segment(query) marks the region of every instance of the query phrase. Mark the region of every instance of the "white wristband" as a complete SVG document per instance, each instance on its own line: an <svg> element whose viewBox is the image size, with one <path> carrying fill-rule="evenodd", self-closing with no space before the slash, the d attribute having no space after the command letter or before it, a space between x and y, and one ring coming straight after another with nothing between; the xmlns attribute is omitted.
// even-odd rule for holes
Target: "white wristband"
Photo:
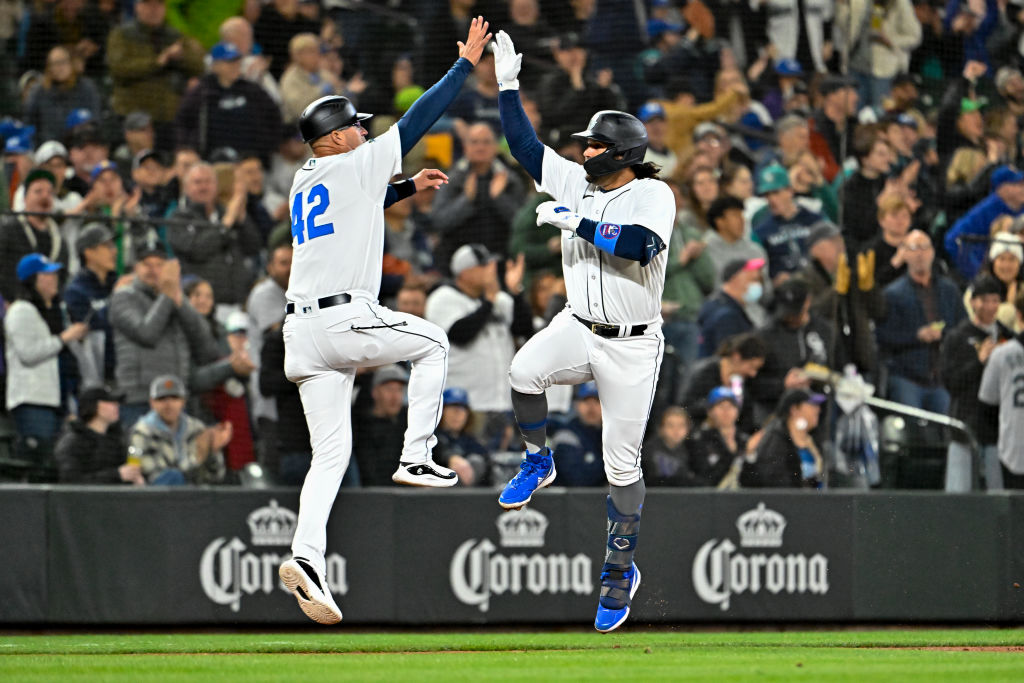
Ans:
<svg viewBox="0 0 1024 683"><path fill-rule="evenodd" d="M499 91L512 90L519 90L519 83L518 79L514 79L507 82L503 82L499 81Z"/></svg>

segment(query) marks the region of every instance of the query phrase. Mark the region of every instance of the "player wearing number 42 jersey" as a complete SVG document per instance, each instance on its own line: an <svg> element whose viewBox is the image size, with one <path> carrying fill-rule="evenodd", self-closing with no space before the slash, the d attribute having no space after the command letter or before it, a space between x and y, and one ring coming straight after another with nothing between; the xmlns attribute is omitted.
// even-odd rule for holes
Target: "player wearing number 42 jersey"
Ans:
<svg viewBox="0 0 1024 683"><path fill-rule="evenodd" d="M412 360L412 369L408 384L408 426L394 482L417 486L445 487L457 484L457 474L431 461L446 375L449 344L444 331L421 318L392 311L377 303L382 267L384 232L383 203L396 192L387 181L401 170L401 159L430 128L456 96L491 36L482 17L472 20L465 44L459 43L459 60L439 82L422 95L393 127L369 142L361 123L370 116L358 113L345 97L327 97L310 104L300 117L298 129L315 154L295 173L290 198L294 250L283 333L285 345L285 374L298 386L310 433L313 458L301 491L299 516L292 544L293 558L283 563L278 571L285 586L293 592L307 617L324 624L338 623L342 617L325 580L326 524L352 451L350 405L356 369ZM427 184L439 184L447 178L437 171L428 173Z"/></svg>
<svg viewBox="0 0 1024 683"><path fill-rule="evenodd" d="M534 492L555 480L555 464L546 443L547 405L544 390L552 384L578 384L594 379L602 409L603 462L610 487L607 503L608 541L595 626L602 633L616 628L626 620L641 577L633 560L645 492L640 451L661 364L664 341L660 311L667 259L665 250L676 218L672 190L657 178L657 168L643 162L648 140L643 123L627 113L605 110L594 115L587 129L573 136L586 142L583 165L563 158L539 142L519 101L517 77L523 56L516 54L510 38L501 30L496 39L495 59L501 121L512 153L536 182L538 188L555 198L537 207L537 223L560 227L563 270L569 305L542 331L530 339L514 357L510 371L513 406L527 449L520 471L500 494L499 503L506 508L519 508L529 502Z"/></svg>
<svg viewBox="0 0 1024 683"><path fill-rule="evenodd" d="M998 457L1001 463L1004 487L1010 489L1024 489L1024 332L992 350L982 376L978 397L982 402L999 407L999 427L997 445ZM1024 325L1024 291L1018 291L1015 302L1018 323Z"/></svg>

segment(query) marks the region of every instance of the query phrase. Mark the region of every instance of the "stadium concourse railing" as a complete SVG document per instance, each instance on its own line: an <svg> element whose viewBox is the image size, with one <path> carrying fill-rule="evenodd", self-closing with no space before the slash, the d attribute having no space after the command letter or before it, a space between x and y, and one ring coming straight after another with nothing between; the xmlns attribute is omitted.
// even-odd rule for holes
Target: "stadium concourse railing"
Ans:
<svg viewBox="0 0 1024 683"><path fill-rule="evenodd" d="M631 618L638 622L1021 622L1024 614L1024 495L1013 493L951 495L935 492L813 492L652 489L648 495L637 557L644 578ZM222 488L158 489L10 485L0 487L0 543L6 560L0 566L0 621L8 625L309 624L277 580L276 566L288 553L298 505L297 490ZM501 511L491 490L437 491L367 489L341 493L328 528L328 576L348 623L398 624L587 623L593 618L605 540L605 491L548 489L522 512Z"/></svg>

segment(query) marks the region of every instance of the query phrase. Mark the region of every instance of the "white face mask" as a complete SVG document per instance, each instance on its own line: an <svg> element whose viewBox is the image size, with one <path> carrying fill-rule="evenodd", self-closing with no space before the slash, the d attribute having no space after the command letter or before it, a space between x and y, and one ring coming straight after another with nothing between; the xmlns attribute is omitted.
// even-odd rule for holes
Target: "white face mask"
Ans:
<svg viewBox="0 0 1024 683"><path fill-rule="evenodd" d="M755 303L759 301L763 294L763 285L759 282L751 282L743 296L744 302L749 303Z"/></svg>
<svg viewBox="0 0 1024 683"><path fill-rule="evenodd" d="M808 421L802 417L798 417L794 422L794 426L797 430L802 431L806 431L809 426Z"/></svg>

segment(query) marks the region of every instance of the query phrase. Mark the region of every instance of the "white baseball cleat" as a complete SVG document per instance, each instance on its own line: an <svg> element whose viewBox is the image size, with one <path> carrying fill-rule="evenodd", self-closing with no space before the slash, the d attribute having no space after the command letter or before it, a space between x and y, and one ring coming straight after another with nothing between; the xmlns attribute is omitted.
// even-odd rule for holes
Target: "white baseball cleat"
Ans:
<svg viewBox="0 0 1024 683"><path fill-rule="evenodd" d="M440 466L429 460L422 463L408 463L400 462L399 467L392 476L394 483L424 487L451 487L458 483L458 476L454 471Z"/></svg>
<svg viewBox="0 0 1024 683"><path fill-rule="evenodd" d="M282 582L295 596L302 611L312 620L325 625L336 624L342 620L342 614L331 594L325 578L315 570L309 562L303 558L293 558L282 563L279 569L279 575Z"/></svg>

